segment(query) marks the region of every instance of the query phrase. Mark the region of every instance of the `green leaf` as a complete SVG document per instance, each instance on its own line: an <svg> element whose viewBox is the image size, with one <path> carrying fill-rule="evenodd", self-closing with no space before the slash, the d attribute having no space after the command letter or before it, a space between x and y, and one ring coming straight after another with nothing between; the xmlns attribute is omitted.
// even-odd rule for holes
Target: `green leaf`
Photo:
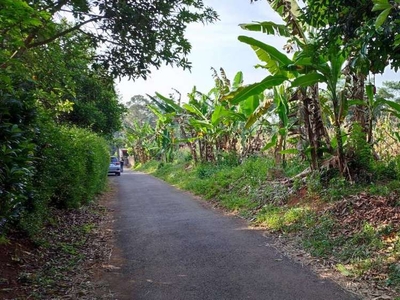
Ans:
<svg viewBox="0 0 400 300"><path fill-rule="evenodd" d="M277 24L273 22L266 21L264 22L257 22L246 24L238 24L241 28L246 30L253 31L261 32L273 35L278 35L286 37L290 37L290 32L285 24Z"/></svg>
<svg viewBox="0 0 400 300"><path fill-rule="evenodd" d="M258 108L260 103L260 99L259 95L255 95L253 96L248 98L240 103L240 111L248 117L249 116L254 113L254 111Z"/></svg>
<svg viewBox="0 0 400 300"><path fill-rule="evenodd" d="M276 146L278 139L277 133L276 135L275 133L272 137L270 142L265 145L262 149L264 151L269 149L275 146Z"/></svg>
<svg viewBox="0 0 400 300"><path fill-rule="evenodd" d="M392 8L391 7L382 11L377 18L375 22L375 27L377 28L381 27L386 20Z"/></svg>
<svg viewBox="0 0 400 300"><path fill-rule="evenodd" d="M399 119L400 119L400 113L397 112L393 110L389 109L382 109L383 112L387 112L390 113Z"/></svg>
<svg viewBox="0 0 400 300"><path fill-rule="evenodd" d="M234 90L235 89L236 89L240 87L243 83L243 74L240 70L239 73L238 71L234 78L232 86Z"/></svg>
<svg viewBox="0 0 400 300"><path fill-rule="evenodd" d="M280 151L280 154L298 154L299 152L299 150L297 149L288 149Z"/></svg>
<svg viewBox="0 0 400 300"><path fill-rule="evenodd" d="M253 38L245 36L239 36L238 39L242 42L247 44L251 46L256 53L257 57L262 61L267 63L266 67L272 74L276 74L280 72L285 72L284 67L293 63L286 55L282 53L274 47L266 44Z"/></svg>
<svg viewBox="0 0 400 300"><path fill-rule="evenodd" d="M221 105L217 105L219 106L216 106L213 113L212 112L211 121L214 126L221 118L222 118L223 114L224 107Z"/></svg>
<svg viewBox="0 0 400 300"><path fill-rule="evenodd" d="M152 101L153 102L157 105L158 108L165 112L167 112L168 108L165 104L160 102L159 99L156 98L148 94L146 94Z"/></svg>
<svg viewBox="0 0 400 300"><path fill-rule="evenodd" d="M269 76L268 76L263 80L261 82L252 84L244 88L232 98L230 102L233 104L237 104L243 101L252 96L257 95L264 92L265 90L281 84L286 80L287 80L287 77L280 75L271 76L273 75Z"/></svg>
<svg viewBox="0 0 400 300"><path fill-rule="evenodd" d="M161 121L165 121L166 118L163 115L159 110L158 107L157 107L153 105L148 105L148 107Z"/></svg>
<svg viewBox="0 0 400 300"><path fill-rule="evenodd" d="M372 11L376 11L385 10L392 7L388 0L373 0L374 6L373 5Z"/></svg>
<svg viewBox="0 0 400 300"><path fill-rule="evenodd" d="M219 121L223 119L227 119L233 121L239 120L240 121L246 121L246 117L243 114L232 111L227 109L221 105L217 105L219 106L216 106L213 113L211 117L211 124L216 125Z"/></svg>
<svg viewBox="0 0 400 300"><path fill-rule="evenodd" d="M302 76L298 77L292 81L291 87L300 87L298 86L304 87L313 85L319 82L326 82L326 78L322 75L318 73L310 73Z"/></svg>
<svg viewBox="0 0 400 300"><path fill-rule="evenodd" d="M398 47L400 44L400 34L398 34L395 36L395 40L393 45L395 46L393 47Z"/></svg>
<svg viewBox="0 0 400 300"><path fill-rule="evenodd" d="M232 121L234 121L238 120L243 122L246 121L246 117L243 114L237 113L227 109L222 106L217 106L214 111L211 117L211 122L214 126L217 125L220 120L225 119Z"/></svg>
<svg viewBox="0 0 400 300"><path fill-rule="evenodd" d="M167 104L168 108L168 112L174 111L178 111L178 112L182 110L182 108L178 105L171 99L164 96L156 92L157 93L155 93L158 98L162 100Z"/></svg>
<svg viewBox="0 0 400 300"><path fill-rule="evenodd" d="M348 106L357 105L366 105L366 102L362 101L364 100L357 99L353 99L351 100L347 100L347 102Z"/></svg>
<svg viewBox="0 0 400 300"><path fill-rule="evenodd" d="M389 106L393 109L399 113L400 113L400 104L396 102L388 100L383 99L379 99L378 98L377 103L381 104L379 103L385 104Z"/></svg>
<svg viewBox="0 0 400 300"><path fill-rule="evenodd" d="M398 132L394 132L395 136L400 143L400 134Z"/></svg>
<svg viewBox="0 0 400 300"><path fill-rule="evenodd" d="M371 84L367 84L366 87L366 93L368 98L369 104L372 107L374 99L374 86Z"/></svg>
<svg viewBox="0 0 400 300"><path fill-rule="evenodd" d="M251 114L247 121L245 125L245 128L248 129L258 120L269 110L273 103L274 102L270 100L266 100L261 106L259 106L255 112Z"/></svg>
<svg viewBox="0 0 400 300"><path fill-rule="evenodd" d="M199 127L200 129L204 131L206 129L212 129L215 127L206 120L199 120L191 119L189 121L191 125Z"/></svg>
<svg viewBox="0 0 400 300"><path fill-rule="evenodd" d="M280 127L278 131L279 135L284 136L286 136L287 132L287 128L286 127L282 127L281 129Z"/></svg>
<svg viewBox="0 0 400 300"><path fill-rule="evenodd" d="M336 136L334 136L331 141L331 147L333 148L337 148L338 145ZM347 142L348 137L347 135L343 135L342 133L341 137L343 146L344 144L345 146L346 140Z"/></svg>
<svg viewBox="0 0 400 300"><path fill-rule="evenodd" d="M185 103L184 105L183 103L183 108L184 108L189 112L194 114L206 120L206 118L198 108L193 105Z"/></svg>

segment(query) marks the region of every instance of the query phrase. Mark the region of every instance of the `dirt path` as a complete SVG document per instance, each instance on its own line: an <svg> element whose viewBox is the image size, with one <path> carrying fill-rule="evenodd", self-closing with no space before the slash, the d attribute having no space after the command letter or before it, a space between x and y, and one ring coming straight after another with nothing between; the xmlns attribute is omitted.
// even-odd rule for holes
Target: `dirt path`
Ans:
<svg viewBox="0 0 400 300"><path fill-rule="evenodd" d="M160 299L164 300L249 299L309 300L318 299L356 299L332 282L318 277L309 270L283 256L271 246L273 242L260 231L250 229L245 221L222 213L209 207L188 194L180 191L148 175L127 171L119 177L110 178L118 188L117 198L113 206L116 220L115 224L117 249L113 253L112 266L104 279L116 294L116 299Z"/></svg>

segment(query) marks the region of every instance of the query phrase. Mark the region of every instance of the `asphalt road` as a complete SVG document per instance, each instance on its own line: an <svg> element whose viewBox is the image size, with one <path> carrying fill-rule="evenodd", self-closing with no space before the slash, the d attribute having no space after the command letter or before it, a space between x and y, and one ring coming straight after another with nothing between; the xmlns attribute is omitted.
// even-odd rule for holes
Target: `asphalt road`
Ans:
<svg viewBox="0 0 400 300"><path fill-rule="evenodd" d="M356 299L331 281L320 278L304 267L286 258L270 245L273 241L263 235L261 231L249 229L245 221L233 216L229 216L211 208L189 194L178 190L159 180L147 175L127 170L119 176L110 179L117 184L118 191L115 207L116 219L115 223L117 244L123 260L123 267L113 286L118 291L118 299L203 300L237 299L322 300Z"/></svg>

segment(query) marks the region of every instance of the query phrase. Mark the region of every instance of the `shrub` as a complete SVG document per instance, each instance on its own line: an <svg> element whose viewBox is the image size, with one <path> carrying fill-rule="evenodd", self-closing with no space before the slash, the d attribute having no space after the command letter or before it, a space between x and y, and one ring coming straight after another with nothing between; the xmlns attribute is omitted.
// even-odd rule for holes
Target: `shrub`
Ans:
<svg viewBox="0 0 400 300"><path fill-rule="evenodd" d="M33 175L34 168L33 163L34 158L33 155L35 146L32 141L34 134L34 127L35 117L34 100L32 94L26 91L29 87L29 83L19 82L15 82L16 89L6 89L3 85L0 91L0 196L0 235L8 222L18 219L24 204L31 195L31 179Z"/></svg>
<svg viewBox="0 0 400 300"><path fill-rule="evenodd" d="M233 152L222 152L217 155L217 164L223 166L235 167L239 165L240 161L239 160L239 156L237 153Z"/></svg>
<svg viewBox="0 0 400 300"><path fill-rule="evenodd" d="M367 143L365 134L362 129L361 125L354 122L352 130L348 139L347 146L347 157L349 161L348 164L349 169L352 173L352 178L355 182L368 183L372 180L373 174L372 172L374 159L371 145Z"/></svg>
<svg viewBox="0 0 400 300"><path fill-rule="evenodd" d="M203 163L199 165L198 165L196 169L197 175L199 179L204 179L208 178L212 176L220 170L220 167L216 165L214 165L210 163Z"/></svg>
<svg viewBox="0 0 400 300"><path fill-rule="evenodd" d="M19 221L20 227L33 237L37 233L48 216L49 206L53 205L64 208L78 207L91 201L95 195L103 190L105 186L109 161L108 147L105 140L85 129L57 125L50 121L46 121L39 125L36 143L36 158L34 162L35 170L31 183L32 187L30 194L31 195L23 205L23 212Z"/></svg>
<svg viewBox="0 0 400 300"><path fill-rule="evenodd" d="M105 140L87 130L73 127L61 126L47 123L42 128L41 134L38 140L39 147L37 163L37 170L34 182L37 187L41 187L40 190L45 199L50 197L52 202L58 206L63 207L77 207L90 201L96 193L98 193L104 188L109 162L109 154L107 145Z"/></svg>

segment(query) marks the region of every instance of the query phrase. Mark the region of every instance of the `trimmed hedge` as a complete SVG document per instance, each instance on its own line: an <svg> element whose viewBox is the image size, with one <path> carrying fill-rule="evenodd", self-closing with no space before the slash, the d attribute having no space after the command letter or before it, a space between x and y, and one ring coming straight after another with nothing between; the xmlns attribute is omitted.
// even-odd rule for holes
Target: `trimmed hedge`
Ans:
<svg viewBox="0 0 400 300"><path fill-rule="evenodd" d="M35 189L39 188L40 192L46 191L46 198L50 198L52 203L60 207L75 208L87 203L98 193L104 188L109 162L109 155L108 146L105 140L87 130L81 128L62 126L55 126L43 128L38 141L41 146L37 162L37 171L33 183Z"/></svg>
<svg viewBox="0 0 400 300"><path fill-rule="evenodd" d="M53 206L65 208L76 208L93 200L95 195L101 192L105 187L110 156L108 145L105 140L88 130L75 127L61 126L47 120L37 128L35 158L33 162L35 172L31 178L29 187L26 192L28 194L16 219L19 223L20 227L33 237L37 234L48 217L48 207Z"/></svg>

